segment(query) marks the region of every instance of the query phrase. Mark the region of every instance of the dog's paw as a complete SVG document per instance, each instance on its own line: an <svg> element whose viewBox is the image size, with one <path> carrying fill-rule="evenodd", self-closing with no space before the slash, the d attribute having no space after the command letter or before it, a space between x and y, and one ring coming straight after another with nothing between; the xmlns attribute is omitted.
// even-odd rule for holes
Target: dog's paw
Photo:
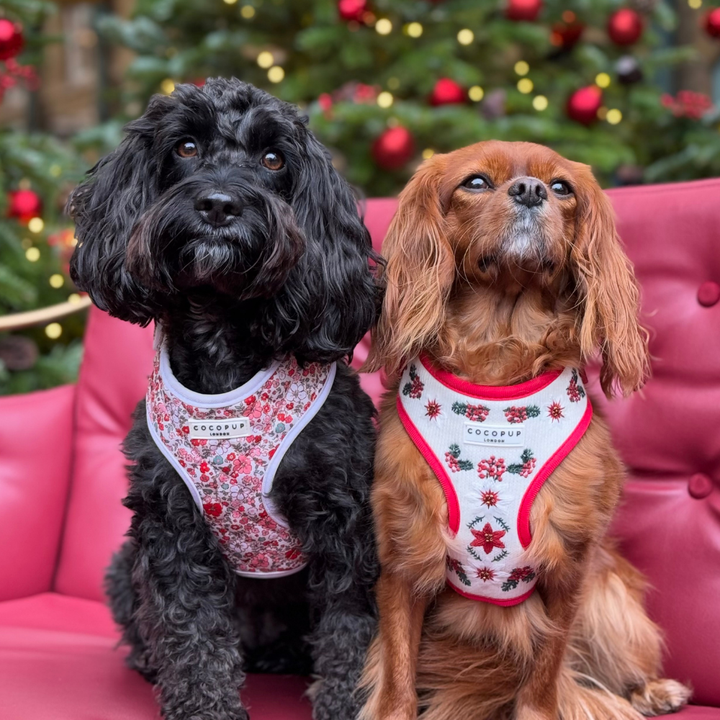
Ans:
<svg viewBox="0 0 720 720"><path fill-rule="evenodd" d="M691 695L691 690L677 681L669 679L660 679L650 681L644 686L633 691L630 697L630 701L634 708L644 715L650 717L677 712L687 703Z"/></svg>

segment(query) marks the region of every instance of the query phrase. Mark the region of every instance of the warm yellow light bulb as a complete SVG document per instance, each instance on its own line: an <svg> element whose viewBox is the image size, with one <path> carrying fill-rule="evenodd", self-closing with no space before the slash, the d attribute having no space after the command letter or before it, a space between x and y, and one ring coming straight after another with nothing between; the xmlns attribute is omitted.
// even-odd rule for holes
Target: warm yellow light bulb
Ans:
<svg viewBox="0 0 720 720"><path fill-rule="evenodd" d="M688 4L691 9L698 9L703 6L702 5L702 0L688 0Z"/></svg>
<svg viewBox="0 0 720 720"><path fill-rule="evenodd" d="M418 22L411 22L406 27L406 32L410 37L417 38L421 36L423 32L423 26Z"/></svg>
<svg viewBox="0 0 720 720"><path fill-rule="evenodd" d="M65 280L62 274L56 273L51 275L49 279L49 283L51 287L57 289L61 288L64 284Z"/></svg>
<svg viewBox="0 0 720 720"><path fill-rule="evenodd" d="M241 16L246 19L250 19L254 17L256 13L255 8L249 5L244 5L241 9Z"/></svg>
<svg viewBox="0 0 720 720"><path fill-rule="evenodd" d="M44 228L44 221L39 217L34 217L29 220L28 224L28 228L30 232L35 233L40 233Z"/></svg>
<svg viewBox="0 0 720 720"><path fill-rule="evenodd" d="M465 28L460 30L457 35L458 42L462 45L468 45L472 43L474 39L474 33L469 29Z"/></svg>
<svg viewBox="0 0 720 720"><path fill-rule="evenodd" d="M386 18L381 18L376 21L375 28L376 32L381 35L388 35L392 30L392 24L390 20Z"/></svg>
<svg viewBox="0 0 720 720"><path fill-rule="evenodd" d="M59 338L62 333L62 327L58 322L48 324L45 328L45 333L47 337L51 339L55 339Z"/></svg>
<svg viewBox="0 0 720 720"><path fill-rule="evenodd" d="M521 76L527 75L529 71L529 64L525 61L522 60L515 63L514 69L517 74Z"/></svg>
<svg viewBox="0 0 720 720"><path fill-rule="evenodd" d="M282 67L278 66L273 66L268 71L268 79L274 83L278 83L282 81L285 75L285 72Z"/></svg>
<svg viewBox="0 0 720 720"><path fill-rule="evenodd" d="M39 260L40 256L40 250L35 247L31 247L26 250L25 255L27 260L31 262L35 262Z"/></svg>
<svg viewBox="0 0 720 720"><path fill-rule="evenodd" d="M422 157L426 160L430 158L435 154L434 150L430 148L425 148L422 153Z"/></svg>
<svg viewBox="0 0 720 720"><path fill-rule="evenodd" d="M271 68L274 64L274 58L271 52L267 51L263 51L258 54L256 61L259 67L266 69Z"/></svg>
<svg viewBox="0 0 720 720"><path fill-rule="evenodd" d="M603 72L598 74L595 79L595 83L598 87L603 88L607 88L611 83L611 79L609 74Z"/></svg>
<svg viewBox="0 0 720 720"><path fill-rule="evenodd" d="M390 92L384 91L378 95L377 100L377 104L382 108L387 108L391 107L394 101L393 95Z"/></svg>
<svg viewBox="0 0 720 720"><path fill-rule="evenodd" d="M484 89L480 86L477 85L470 87L468 91L468 95L471 100L475 102L479 102L484 96Z"/></svg>
<svg viewBox="0 0 720 720"><path fill-rule="evenodd" d="M540 111L544 111L548 106L548 99L542 95L537 95L533 100L533 106L535 110Z"/></svg>
<svg viewBox="0 0 720 720"><path fill-rule="evenodd" d="M622 118L622 112L618 109L608 109L605 120L611 125L615 125L621 122Z"/></svg>
<svg viewBox="0 0 720 720"><path fill-rule="evenodd" d="M229 5L231 5L236 4L237 0L224 0L225 3Z"/></svg>
<svg viewBox="0 0 720 720"><path fill-rule="evenodd" d="M67 297L68 302L75 304L76 303L80 302L81 298L81 296L77 293L72 293Z"/></svg>
<svg viewBox="0 0 720 720"><path fill-rule="evenodd" d="M169 95L173 92L175 88L175 84L173 80L168 78L162 81L160 85L161 90L163 94Z"/></svg>
<svg viewBox="0 0 720 720"><path fill-rule="evenodd" d="M533 91L534 86L533 81L527 78L523 78L517 82L517 87L520 92L524 94L528 94Z"/></svg>

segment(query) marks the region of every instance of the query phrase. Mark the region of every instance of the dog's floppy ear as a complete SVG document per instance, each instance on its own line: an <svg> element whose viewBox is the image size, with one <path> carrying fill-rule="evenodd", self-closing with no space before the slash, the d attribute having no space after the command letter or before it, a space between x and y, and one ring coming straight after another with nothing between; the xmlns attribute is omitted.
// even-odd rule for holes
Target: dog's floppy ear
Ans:
<svg viewBox="0 0 720 720"><path fill-rule="evenodd" d="M281 315L287 324L296 324L290 344L299 359L329 361L351 355L354 348L375 321L379 303L379 292L370 262L376 260L369 234L358 212L357 204L350 187L333 167L329 153L303 125L300 131L305 135L300 173L296 181L291 202L297 223L306 238L306 250L301 260L291 273L278 303Z"/></svg>
<svg viewBox="0 0 720 720"><path fill-rule="evenodd" d="M444 322L446 301L453 284L456 268L452 250L446 238L444 217L440 197L443 157L436 155L424 163L411 179L400 195L398 209L392 221L382 249L386 262L384 276L385 296L379 321L373 333L373 345L367 364L369 371L384 368L391 376L400 370L403 364L435 339Z"/></svg>
<svg viewBox="0 0 720 720"><path fill-rule="evenodd" d="M625 396L642 386L649 372L649 357L647 345L647 332L639 323L639 290L630 261L625 254L615 226L614 213L610 202L593 177L588 167L580 165L576 193L578 207L576 236L571 250L577 290L582 307L579 332L582 353L586 358L592 355L599 345L602 355L601 385L608 398L614 393L616 384Z"/></svg>
<svg viewBox="0 0 720 720"><path fill-rule="evenodd" d="M87 291L95 304L118 318L145 325L154 317L150 293L130 275L125 268L127 245L136 222L155 196L154 180L157 170L151 150L154 125L167 99L161 96L154 96L144 116L128 125L126 136L117 149L102 159L89 171L85 180L71 193L67 206L67 213L75 220L78 243L70 262L71 277L79 289Z"/></svg>

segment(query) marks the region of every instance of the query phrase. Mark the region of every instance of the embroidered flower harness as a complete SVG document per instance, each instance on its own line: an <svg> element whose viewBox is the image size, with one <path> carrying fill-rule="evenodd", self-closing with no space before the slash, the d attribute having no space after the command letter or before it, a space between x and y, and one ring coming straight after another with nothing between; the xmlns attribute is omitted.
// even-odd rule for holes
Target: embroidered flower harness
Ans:
<svg viewBox="0 0 720 720"><path fill-rule="evenodd" d="M251 577L278 577L298 572L306 565L300 542L274 507L270 497L274 477L282 459L295 439L322 407L331 390L336 372L336 364L325 365L313 363L301 368L293 358L276 362L233 391L216 395L204 395L185 388L173 375L165 348L161 346L157 352L146 398L148 427L157 446L180 475L218 540L225 556L239 575Z"/></svg>
<svg viewBox="0 0 720 720"><path fill-rule="evenodd" d="M578 371L572 368L546 373L528 382L508 387L478 386L433 366L429 359L421 356L408 364L403 375L397 400L398 411L404 427L441 483L447 501L450 536L447 551L447 581L454 590L469 598L506 606L521 603L533 592L537 579L536 569L528 563L526 550L531 540L530 509L542 485L580 440L590 423L592 408Z"/></svg>

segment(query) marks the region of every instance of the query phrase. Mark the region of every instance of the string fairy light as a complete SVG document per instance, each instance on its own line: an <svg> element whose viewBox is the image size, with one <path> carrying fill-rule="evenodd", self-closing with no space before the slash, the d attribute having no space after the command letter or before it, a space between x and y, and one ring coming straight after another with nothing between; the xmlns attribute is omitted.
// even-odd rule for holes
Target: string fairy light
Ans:
<svg viewBox="0 0 720 720"><path fill-rule="evenodd" d="M478 85L476 85L469 88L468 93L469 99L475 102L478 102L483 99L485 93L482 87Z"/></svg>
<svg viewBox="0 0 720 720"><path fill-rule="evenodd" d="M62 274L56 273L51 275L49 279L49 283L51 287L57 289L61 288L64 284L65 280Z"/></svg>
<svg viewBox="0 0 720 720"><path fill-rule="evenodd" d="M53 339L57 339L61 336L62 332L62 327L59 323L56 322L48 324L45 328L45 333L48 338Z"/></svg>
<svg viewBox="0 0 720 720"><path fill-rule="evenodd" d="M270 82L277 83L281 82L284 78L285 72L283 68L279 66L272 66L268 71L267 75Z"/></svg>
<svg viewBox="0 0 720 720"><path fill-rule="evenodd" d="M538 111L544 111L548 106L548 98L542 95L537 95L533 100L532 104L534 109Z"/></svg>
<svg viewBox="0 0 720 720"><path fill-rule="evenodd" d="M412 22L405 26L405 31L407 35L413 38L417 38L421 36L423 32L423 26L418 22Z"/></svg>
<svg viewBox="0 0 720 720"><path fill-rule="evenodd" d="M392 24L390 20L386 18L381 18L376 21L375 28L376 32L381 35L388 35L392 30Z"/></svg>
<svg viewBox="0 0 720 720"><path fill-rule="evenodd" d="M597 75L595 79L595 83L598 87L603 88L607 88L611 84L611 80L610 75L604 72L602 72Z"/></svg>
<svg viewBox="0 0 720 720"><path fill-rule="evenodd" d="M529 64L525 61L520 61L516 62L514 66L514 70L517 75L524 76L528 74L529 70Z"/></svg>
<svg viewBox="0 0 720 720"><path fill-rule="evenodd" d="M525 94L529 94L533 90L534 86L533 82L528 78L521 78L517 84L517 88L521 93Z"/></svg>
<svg viewBox="0 0 720 720"><path fill-rule="evenodd" d="M616 125L621 122L622 118L622 112L618 109L609 109L606 114L605 118L608 123L612 125Z"/></svg>
<svg viewBox="0 0 720 720"><path fill-rule="evenodd" d="M31 247L26 250L25 255L26 259L30 262L37 262L40 258L40 250L36 247Z"/></svg>
<svg viewBox="0 0 720 720"><path fill-rule="evenodd" d="M458 42L462 45L469 45L473 42L474 38L474 33L469 29L465 28L460 30L457 35Z"/></svg>
<svg viewBox="0 0 720 720"><path fill-rule="evenodd" d="M275 61L272 53L268 51L262 51L257 55L256 61L259 67L264 69L268 69L273 66Z"/></svg>
<svg viewBox="0 0 720 720"><path fill-rule="evenodd" d="M377 100L377 104L382 108L387 108L391 107L394 101L393 95L390 92L384 91L378 94Z"/></svg>
<svg viewBox="0 0 720 720"><path fill-rule="evenodd" d="M36 234L41 232L44 228L44 221L39 217L34 217L29 220L27 227L29 231Z"/></svg>
<svg viewBox="0 0 720 720"><path fill-rule="evenodd" d="M251 19L255 16L256 12L255 8L250 5L245 5L241 7L240 15L245 19Z"/></svg>

